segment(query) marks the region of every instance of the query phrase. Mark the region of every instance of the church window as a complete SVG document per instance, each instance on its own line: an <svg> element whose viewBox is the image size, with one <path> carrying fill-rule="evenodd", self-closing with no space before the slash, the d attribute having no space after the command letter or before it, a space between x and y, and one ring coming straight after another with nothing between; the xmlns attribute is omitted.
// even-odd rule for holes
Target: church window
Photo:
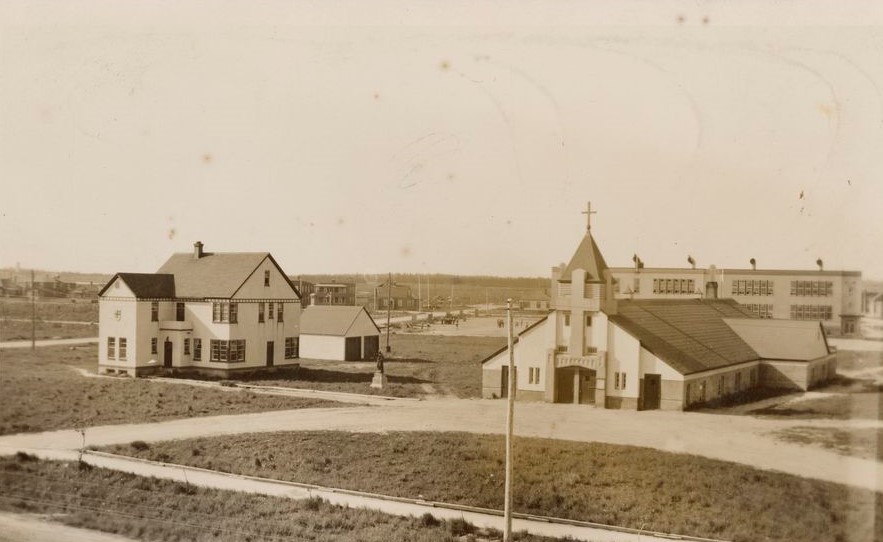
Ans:
<svg viewBox="0 0 883 542"><path fill-rule="evenodd" d="M626 381L627 373L623 372L621 375L621 389L625 389L626 387Z"/></svg>
<svg viewBox="0 0 883 542"><path fill-rule="evenodd" d="M620 374L619 372L615 372L615 382L614 389L619 390L620 388Z"/></svg>

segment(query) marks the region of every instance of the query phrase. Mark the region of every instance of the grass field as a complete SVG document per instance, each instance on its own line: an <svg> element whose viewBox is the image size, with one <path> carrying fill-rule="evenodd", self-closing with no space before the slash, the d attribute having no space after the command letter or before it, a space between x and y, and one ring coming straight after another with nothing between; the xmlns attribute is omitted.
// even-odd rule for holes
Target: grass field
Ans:
<svg viewBox="0 0 883 542"><path fill-rule="evenodd" d="M36 305L36 320L60 320L94 322L98 322L98 304L87 300L80 300L72 301L68 299L60 299L56 300L37 300ZM0 298L0 319L9 318L28 319L32 317L32 307L30 299L16 299Z"/></svg>
<svg viewBox="0 0 883 542"><path fill-rule="evenodd" d="M35 325L36 340L62 338L71 338L98 337L98 324L75 324L43 322L39 321ZM32 324L28 322L8 320L0 320L0 341L25 340L31 340Z"/></svg>
<svg viewBox="0 0 883 542"><path fill-rule="evenodd" d="M238 379L253 384L303 388L356 393L387 395L402 397L417 397L429 395L450 395L460 397L479 397L481 388L481 360L505 345L505 339L482 337L458 337L398 334L393 334L390 341L393 357L385 362L384 369L389 379L390 386L382 390L369 388L376 366L375 362L342 362L302 359L298 369L280 369L274 374L258 374ZM385 346L385 335L380 343Z"/></svg>
<svg viewBox="0 0 883 542"><path fill-rule="evenodd" d="M464 521L443 521L430 517L404 518L366 510L334 506L320 499L293 500L202 488L190 485L67 463L37 461L26 454L11 458L0 458L0 510L24 513L52 514L53 519L69 525L114 533L143 540L192 541L197 542L287 540L325 542L452 541L476 530ZM534 542L551 539L529 536L516 536L517 541Z"/></svg>
<svg viewBox="0 0 883 542"><path fill-rule="evenodd" d="M811 541L883 539L883 521L872 521L883 516L883 495L714 460L635 447L529 438L518 438L515 444L514 510L629 527L736 540ZM502 508L504 464L503 437L455 433L414 433L358 434L338 432L305 432L261 434L156 443L143 450L128 446L111 447L109 451L146 458L258 476L425 499L494 508Z"/></svg>
<svg viewBox="0 0 883 542"><path fill-rule="evenodd" d="M186 417L338 405L328 401L260 395L248 392L200 388L125 378L87 378L78 373L77 368L95 369L97 357L96 345L78 347L40 347L33 353L28 349L1 350L2 370L0 374L0 434L28 432L106 424L144 422Z"/></svg>

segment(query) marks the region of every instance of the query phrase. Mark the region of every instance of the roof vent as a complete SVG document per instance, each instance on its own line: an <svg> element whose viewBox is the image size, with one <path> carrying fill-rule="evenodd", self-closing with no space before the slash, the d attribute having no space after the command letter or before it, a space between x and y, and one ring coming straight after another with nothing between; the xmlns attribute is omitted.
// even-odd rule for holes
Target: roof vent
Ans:
<svg viewBox="0 0 883 542"><path fill-rule="evenodd" d="M823 271L823 260L820 258L816 260L816 263L819 268L819 271Z"/></svg>
<svg viewBox="0 0 883 542"><path fill-rule="evenodd" d="M694 259L691 255L688 255L688 256L687 260L694 270L696 267L696 263Z"/></svg>
<svg viewBox="0 0 883 542"><path fill-rule="evenodd" d="M197 241L194 245L194 259L200 259L203 255L203 243L199 241Z"/></svg>
<svg viewBox="0 0 883 542"><path fill-rule="evenodd" d="M749 261L752 267L752 270L756 270L756 262L755 258L751 258L750 261Z"/></svg>

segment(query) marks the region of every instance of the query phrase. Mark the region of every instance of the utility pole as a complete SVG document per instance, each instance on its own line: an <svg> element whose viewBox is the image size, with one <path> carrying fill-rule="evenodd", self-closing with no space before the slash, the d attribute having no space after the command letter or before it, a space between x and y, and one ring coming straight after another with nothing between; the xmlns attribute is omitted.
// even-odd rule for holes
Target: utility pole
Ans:
<svg viewBox="0 0 883 542"><path fill-rule="evenodd" d="M515 381L516 377L515 370L513 346L512 311L512 300L510 297L507 301L507 325L508 347L508 366L507 421L505 437L505 443L506 447L505 454L504 529L503 542L510 542L512 533L512 446L514 419L514 409Z"/></svg>
<svg viewBox="0 0 883 542"><path fill-rule="evenodd" d="M391 306L390 308L391 300L391 288L392 284L391 273L388 274L387 289L387 325L386 330L387 334L386 339L386 353L390 353L391 349L390 344L390 334Z"/></svg>
<svg viewBox="0 0 883 542"><path fill-rule="evenodd" d="M422 310L421 295L421 284L420 275L418 274L418 303L418 307L417 309L419 313Z"/></svg>
<svg viewBox="0 0 883 542"><path fill-rule="evenodd" d="M32 315L32 326L31 349L33 351L35 351L36 332L36 305L35 296L36 292L35 285L35 276L33 268L31 271L31 285Z"/></svg>

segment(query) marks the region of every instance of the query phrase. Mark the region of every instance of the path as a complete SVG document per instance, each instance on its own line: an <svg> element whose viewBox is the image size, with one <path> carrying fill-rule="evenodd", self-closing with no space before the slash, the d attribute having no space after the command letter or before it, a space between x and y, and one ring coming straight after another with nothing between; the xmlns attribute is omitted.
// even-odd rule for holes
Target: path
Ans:
<svg viewBox="0 0 883 542"><path fill-rule="evenodd" d="M98 343L99 339L98 337L93 337L89 338L59 339L36 340L36 347L67 345L76 345ZM0 342L0 349L15 348L31 348L31 340L17 340L15 341L6 341Z"/></svg>
<svg viewBox="0 0 883 542"><path fill-rule="evenodd" d="M883 464L872 460L843 456L823 449L779 441L772 433L795 426L841 427L851 422L834 420L788 420L682 412L607 410L584 406L541 403L519 403L516 407L516 435L589 442L593 441L647 447L665 451L689 453L809 478L829 481L877 491L883 489ZM358 432L406 431L456 431L499 435L505 427L506 405L505 401L440 399L384 406L362 407L319 408L185 419L153 423L93 427L86 430L86 444L100 446L142 440L149 442L256 432L310 430L334 430ZM18 450L74 450L82 445L82 436L74 430L0 436L0 454L11 454Z"/></svg>
<svg viewBox="0 0 883 542"><path fill-rule="evenodd" d="M45 516L30 514L16 514L4 512L0 512L0 542L56 542L60 541L71 542L136 542L130 538L87 529L73 527L53 522Z"/></svg>
<svg viewBox="0 0 883 542"><path fill-rule="evenodd" d="M57 320L37 319L36 322L39 323L61 324L82 325L93 325L97 326L98 322L88 321L64 320ZM3 321L24 322L32 322L32 319L28 318L4 318Z"/></svg>

